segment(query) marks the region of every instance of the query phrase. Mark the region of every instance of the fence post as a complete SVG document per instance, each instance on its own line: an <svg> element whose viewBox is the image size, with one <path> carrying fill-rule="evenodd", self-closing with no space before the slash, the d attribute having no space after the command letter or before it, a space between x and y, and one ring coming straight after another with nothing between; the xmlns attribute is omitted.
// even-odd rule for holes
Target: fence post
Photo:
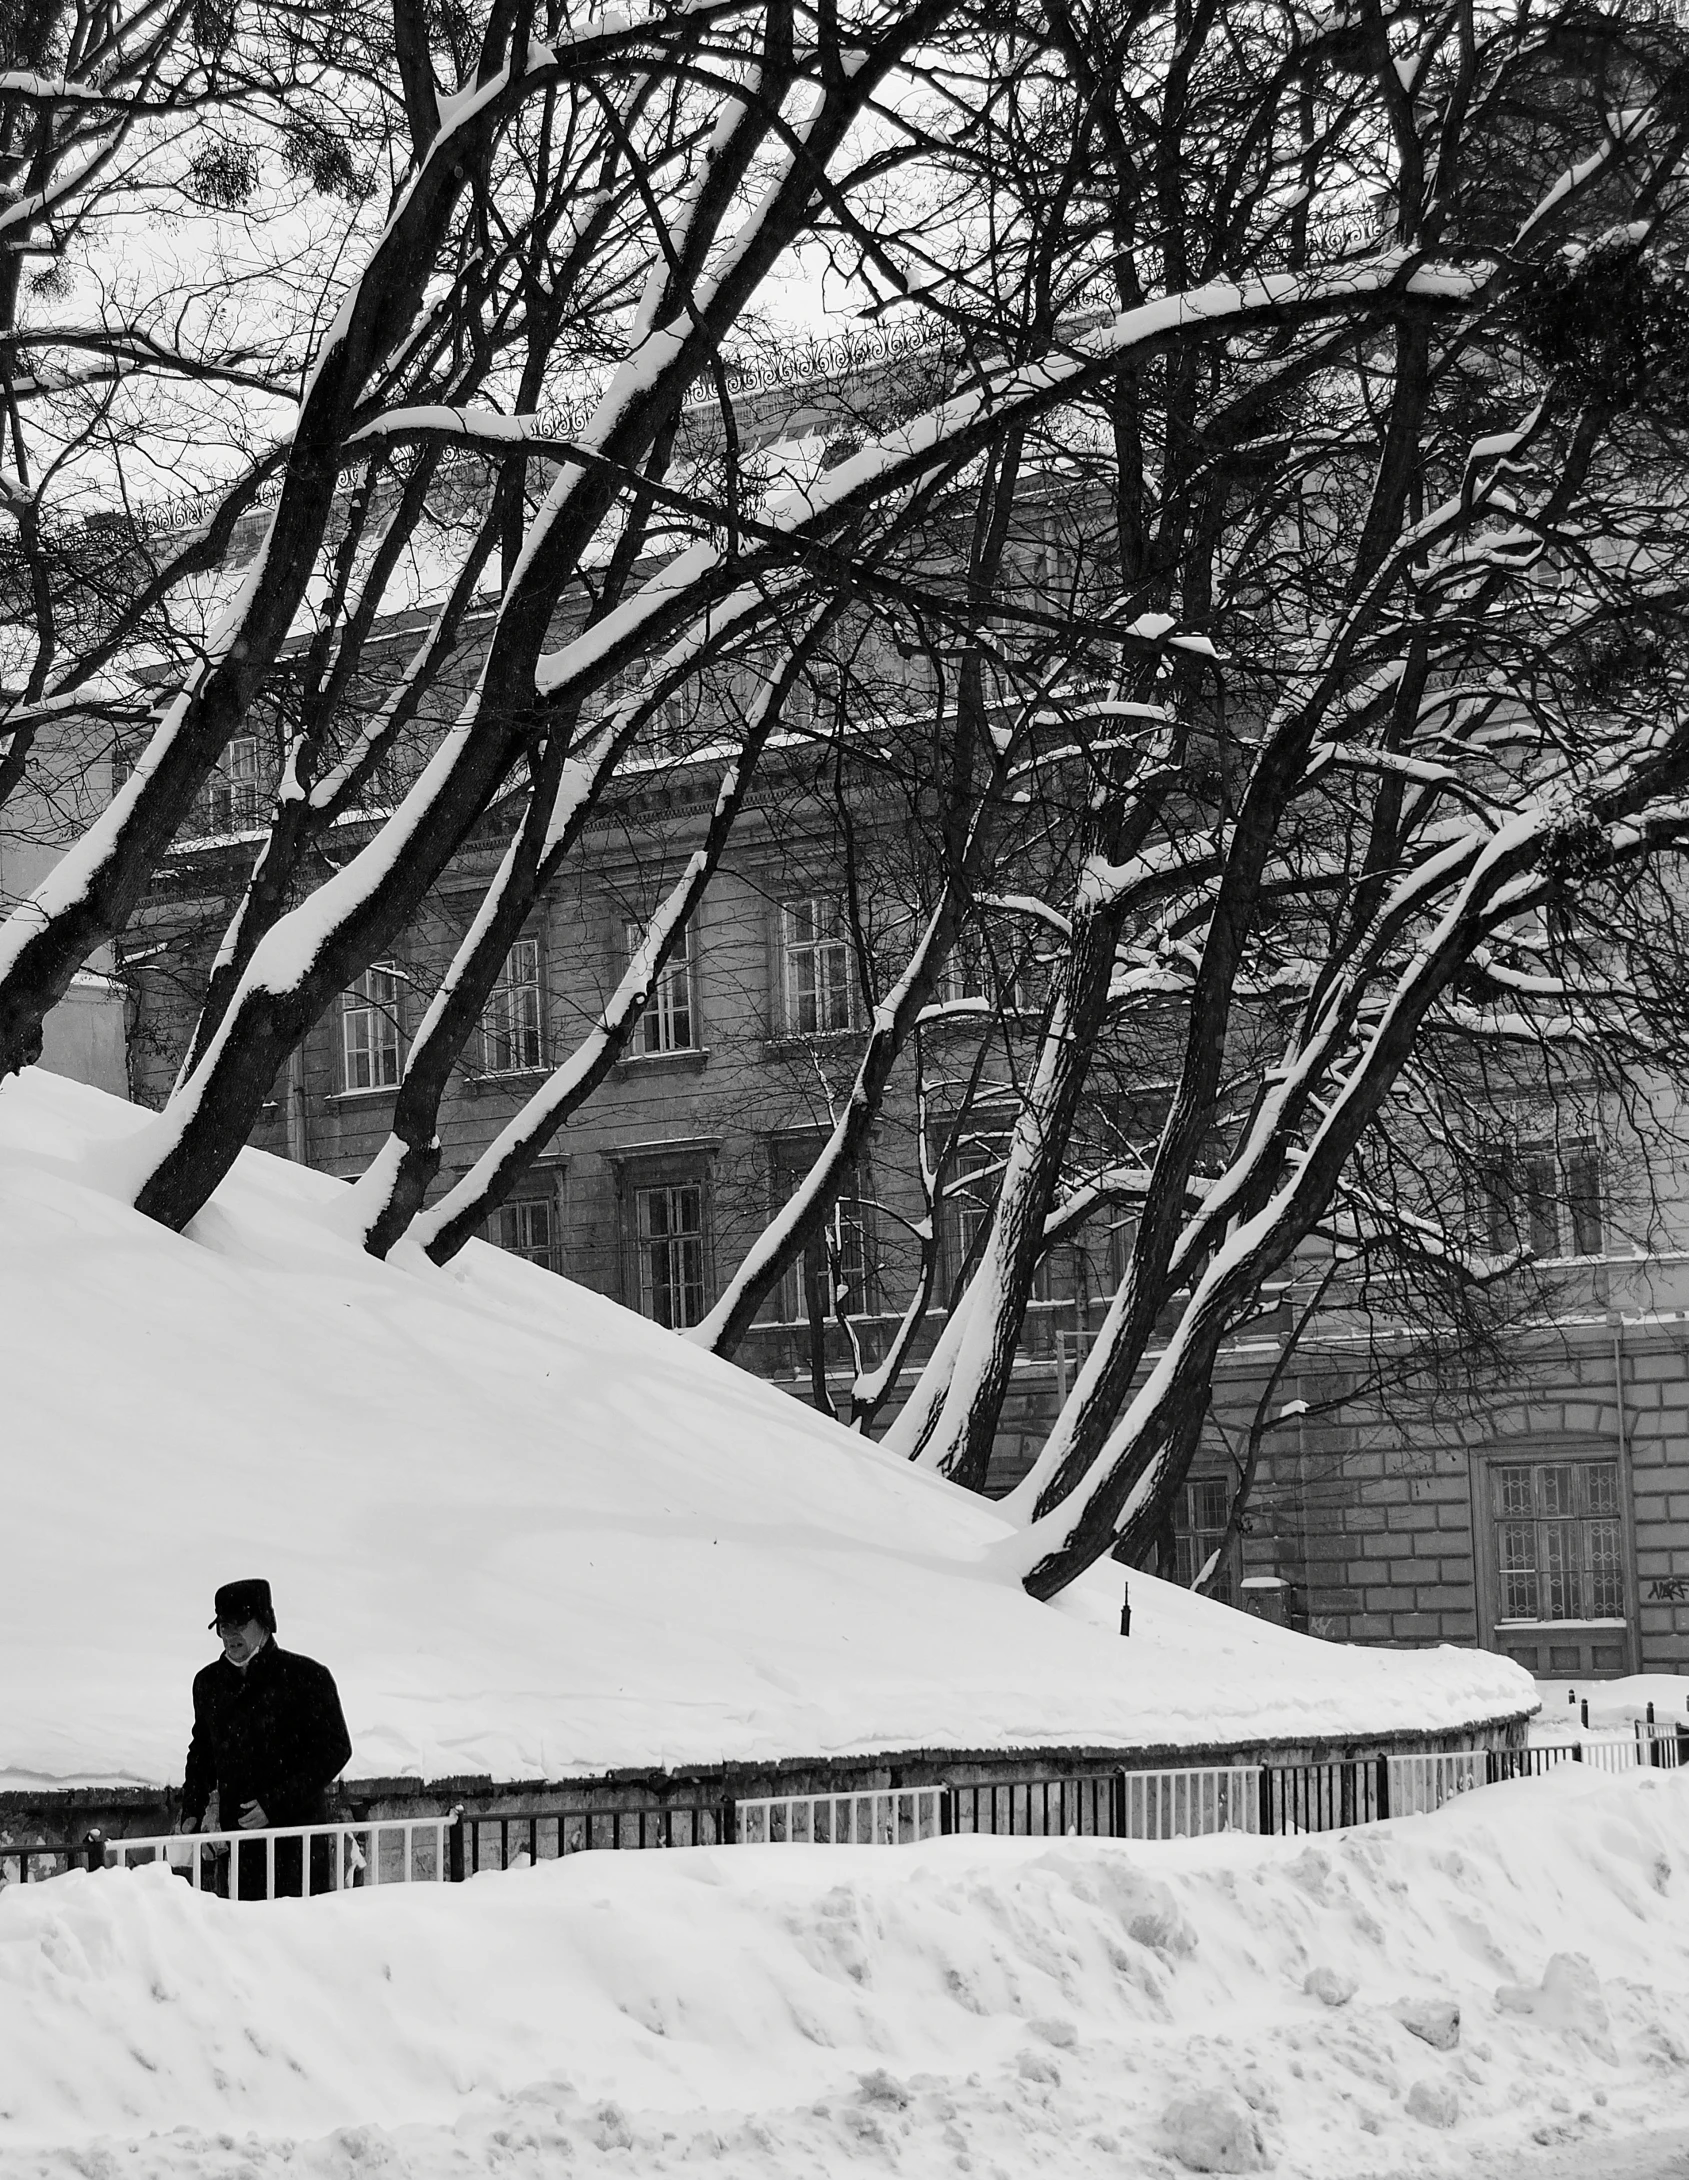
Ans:
<svg viewBox="0 0 1689 2180"><path fill-rule="evenodd" d="M940 1836L951 1836L955 1830L954 1796L953 1789L946 1784L940 1787L938 1803Z"/></svg>
<svg viewBox="0 0 1689 2180"><path fill-rule="evenodd" d="M724 1789L723 1797L718 1814L718 1838L721 1844L734 1844L737 1840L736 1803L729 1787Z"/></svg>
<svg viewBox="0 0 1689 2180"><path fill-rule="evenodd" d="M1386 1753L1381 1753L1377 1760L1376 1808L1378 1821L1387 1821L1391 1814L1390 1775L1390 1756Z"/></svg>
<svg viewBox="0 0 1689 2180"><path fill-rule="evenodd" d="M1127 1815L1126 1800L1127 1794L1125 1769L1121 1767L1110 1779L1110 1837L1125 1838L1127 1831Z"/></svg>
<svg viewBox="0 0 1689 2180"><path fill-rule="evenodd" d="M91 1829L85 1836L85 1857L86 1867L89 1872L97 1872L105 1866L105 1836L100 1829Z"/></svg>
<svg viewBox="0 0 1689 2180"><path fill-rule="evenodd" d="M453 1815L448 1836L448 1882L462 1884L465 1880L465 1843L463 1814L459 1811Z"/></svg>
<svg viewBox="0 0 1689 2180"><path fill-rule="evenodd" d="M1258 1786L1259 1803L1258 1818L1258 1829L1261 1836L1271 1836L1273 1832L1272 1783L1273 1772L1271 1767L1264 1764L1260 1768Z"/></svg>

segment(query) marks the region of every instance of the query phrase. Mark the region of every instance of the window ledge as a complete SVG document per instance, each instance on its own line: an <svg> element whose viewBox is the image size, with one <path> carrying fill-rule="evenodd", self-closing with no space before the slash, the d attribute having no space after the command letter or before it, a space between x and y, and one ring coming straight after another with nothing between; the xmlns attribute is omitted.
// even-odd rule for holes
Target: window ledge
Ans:
<svg viewBox="0 0 1689 2180"><path fill-rule="evenodd" d="M625 1055L612 1069L613 1080L624 1081L645 1073L698 1073L704 1071L709 1059L709 1049L688 1047L667 1051Z"/></svg>
<svg viewBox="0 0 1689 2180"><path fill-rule="evenodd" d="M503 1089L518 1088L526 1094L535 1085L547 1079L553 1070L547 1066L497 1071L462 1072L459 1077L459 1087L470 1094L479 1095Z"/></svg>
<svg viewBox="0 0 1689 2180"><path fill-rule="evenodd" d="M840 1045L853 1040L861 1040L869 1034L867 1027L853 1026L845 1029L812 1032L784 1031L771 1035L767 1041L767 1049L771 1055L787 1054L818 1045Z"/></svg>
<svg viewBox="0 0 1689 2180"><path fill-rule="evenodd" d="M344 1088L327 1093L328 1101L332 1103L361 1101L371 1099L396 1097L399 1085L392 1084L357 1088Z"/></svg>
<svg viewBox="0 0 1689 2180"><path fill-rule="evenodd" d="M1614 1630L1628 1628L1629 1622L1625 1618L1603 1619L1579 1619L1550 1620L1534 1619L1498 1620L1495 1624L1496 1632L1541 1631Z"/></svg>

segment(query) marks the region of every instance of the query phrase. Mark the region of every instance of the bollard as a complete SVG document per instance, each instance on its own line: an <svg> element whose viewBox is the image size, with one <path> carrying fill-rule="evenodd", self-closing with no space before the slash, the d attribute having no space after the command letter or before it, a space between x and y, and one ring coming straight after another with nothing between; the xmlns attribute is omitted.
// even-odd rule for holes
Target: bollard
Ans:
<svg viewBox="0 0 1689 2180"><path fill-rule="evenodd" d="M1575 1688L1569 1688L1567 1699L1569 1705L1576 1703L1577 1699Z"/></svg>
<svg viewBox="0 0 1689 2180"><path fill-rule="evenodd" d="M1587 1729L1589 1725L1589 1712L1588 1699L1584 1698L1581 1705L1581 1721L1583 1728Z"/></svg>
<svg viewBox="0 0 1689 2180"><path fill-rule="evenodd" d="M84 1842L87 1868L90 1872L100 1871L105 1865L105 1839L102 1831L94 1828L86 1834Z"/></svg>
<svg viewBox="0 0 1689 2180"><path fill-rule="evenodd" d="M1653 1701L1649 1701L1646 1706L1646 1722L1651 1729L1656 1724L1655 1707Z"/></svg>
<svg viewBox="0 0 1689 2180"><path fill-rule="evenodd" d="M1129 1583L1123 1583L1120 1629L1120 1634L1124 1637L1129 1637L1131 1630L1131 1612L1129 1590Z"/></svg>

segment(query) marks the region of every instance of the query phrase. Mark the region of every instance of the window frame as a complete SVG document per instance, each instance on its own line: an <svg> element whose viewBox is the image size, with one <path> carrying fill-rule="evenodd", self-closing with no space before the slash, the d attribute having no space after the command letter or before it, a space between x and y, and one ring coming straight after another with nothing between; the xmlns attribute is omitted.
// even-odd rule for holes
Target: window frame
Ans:
<svg viewBox="0 0 1689 2180"><path fill-rule="evenodd" d="M1188 1475L1181 1489L1174 1513L1175 1579L1188 1590L1213 1552L1223 1545L1230 1509L1230 1495L1224 1474ZM1234 1538L1225 1550L1221 1562L1222 1588L1213 1593L1219 1601L1236 1606L1239 1571L1238 1539ZM1217 1517L1199 1520L1199 1515Z"/></svg>
<svg viewBox="0 0 1689 2180"><path fill-rule="evenodd" d="M483 1238L502 1251L557 1275L563 1274L563 1239L561 1214L555 1191L548 1189L511 1198L490 1216L483 1231ZM544 1212L547 1232L544 1242L536 1246L531 1240L507 1241L491 1230L509 1220L520 1226L523 1214Z"/></svg>
<svg viewBox="0 0 1689 2180"><path fill-rule="evenodd" d="M259 789L259 743L255 732L232 737L223 750L205 786L205 819L207 834L222 835L255 825L258 817Z"/></svg>
<svg viewBox="0 0 1689 2180"><path fill-rule="evenodd" d="M816 1038L849 1035L859 1028L858 982L854 945L848 927L844 901L833 895L805 894L781 900L778 911L781 1004L783 1032L790 1038ZM806 994L801 990L801 971L807 963L813 986L808 996L815 1018L810 1026L803 1021ZM798 918L807 917L811 936L797 936ZM832 965L823 973L823 961Z"/></svg>
<svg viewBox="0 0 1689 2180"><path fill-rule="evenodd" d="M701 1052L691 921L682 925L665 963L656 976L625 1056L635 1061ZM629 919L625 927L626 959L631 962L649 927ZM685 1018L685 1041L679 1041L670 1034L677 1010L674 1002L677 985Z"/></svg>
<svg viewBox="0 0 1689 2180"><path fill-rule="evenodd" d="M1615 1451L1524 1451L1514 1457L1496 1456L1487 1463L1488 1540L1487 1571L1493 1584L1495 1630L1626 1625L1630 1622L1631 1577L1625 1519L1623 1467ZM1590 1482L1598 1472L1610 1488L1597 1506ZM1597 1565L1597 1542L1605 1549Z"/></svg>
<svg viewBox="0 0 1689 2180"><path fill-rule="evenodd" d="M404 1071L403 974L392 960L370 964L341 996L341 1096L378 1095L398 1088ZM361 1056L369 1061L370 1081L355 1081L353 1030L355 1022L367 1024L370 1034ZM391 1058L392 1076L380 1076L376 1054ZM376 1024L384 1024L391 1037L377 1034ZM386 989L378 993L374 979L385 981Z"/></svg>
<svg viewBox="0 0 1689 2180"><path fill-rule="evenodd" d="M481 1073L490 1077L511 1076L545 1071L545 1031L543 997L543 954L537 934L517 939L509 950L482 1013L479 1032ZM516 977L512 972L520 956L532 970L531 976ZM496 1041L505 1041L510 1057L501 1061L496 1055ZM506 1018L501 1026L494 1018L501 1008ZM526 1018L518 1025L514 1018L519 1010Z"/></svg>
<svg viewBox="0 0 1689 2180"><path fill-rule="evenodd" d="M865 1159L852 1170L828 1214L828 1231L818 1232L779 1278L757 1323L788 1328L809 1323L808 1295L811 1283L820 1277L825 1284L823 1316L829 1326L837 1321L837 1300L831 1275L830 1237L838 1243L841 1276L850 1290L845 1315L858 1320L883 1315L880 1265L872 1196L872 1176ZM806 1139L777 1135L769 1138L769 1206L771 1215L790 1200L825 1143L823 1136Z"/></svg>
<svg viewBox="0 0 1689 2180"><path fill-rule="evenodd" d="M1605 1162L1600 1138L1591 1132L1562 1138L1521 1135L1499 1146L1486 1187L1488 1240L1491 1255L1503 1258L1528 1245L1538 1264L1598 1263L1607 1259L1609 1232Z"/></svg>
<svg viewBox="0 0 1689 2180"><path fill-rule="evenodd" d="M631 1298L637 1313L669 1330L684 1330L701 1322L711 1305L709 1175L702 1168L689 1171L630 1172L626 1179L625 1234L631 1257ZM661 1233L647 1230L647 1207L662 1198L666 1222L677 1198L696 1197L696 1225L666 1225ZM662 1314L656 1306L660 1291L672 1295L678 1291L682 1297L679 1316ZM695 1268L675 1274L677 1261L684 1266L686 1244L691 1245ZM658 1244L667 1268L667 1277L658 1280ZM674 1245L682 1245L678 1258Z"/></svg>

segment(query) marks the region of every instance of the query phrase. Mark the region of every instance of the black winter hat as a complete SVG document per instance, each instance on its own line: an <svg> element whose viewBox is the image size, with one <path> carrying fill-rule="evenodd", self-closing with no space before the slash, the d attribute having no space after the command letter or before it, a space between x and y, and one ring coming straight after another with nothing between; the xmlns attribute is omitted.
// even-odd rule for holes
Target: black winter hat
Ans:
<svg viewBox="0 0 1689 2180"><path fill-rule="evenodd" d="M268 1581L261 1579L249 1579L223 1585L216 1590L214 1598L214 1618L208 1625L214 1629L220 1621L243 1623L255 1620L273 1635L276 1631L276 1621Z"/></svg>

